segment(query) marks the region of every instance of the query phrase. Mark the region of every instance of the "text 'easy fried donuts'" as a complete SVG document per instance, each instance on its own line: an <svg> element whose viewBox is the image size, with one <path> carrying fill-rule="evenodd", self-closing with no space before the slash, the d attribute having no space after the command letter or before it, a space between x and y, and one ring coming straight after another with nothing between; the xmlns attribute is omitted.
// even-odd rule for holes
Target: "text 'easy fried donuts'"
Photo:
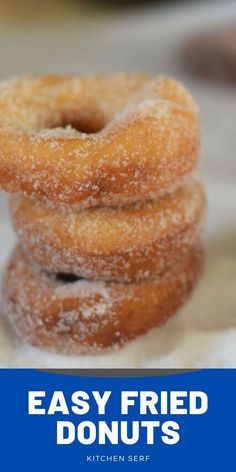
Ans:
<svg viewBox="0 0 236 472"><path fill-rule="evenodd" d="M128 340L146 332L151 328L163 322L183 304L197 282L202 266L202 252L198 246L193 248L182 261L156 279L129 283L99 282L82 280L70 281L69 277L63 280L58 276L50 276L36 268L28 262L25 255L19 247L14 252L5 271L3 288L5 311L15 331L32 345L47 349L67 353L90 353L120 345Z"/></svg>
<svg viewBox="0 0 236 472"><path fill-rule="evenodd" d="M157 275L167 267L174 264L188 252L194 243L200 236L205 205L205 196L201 185L196 177L192 177L174 192L158 200L117 208L92 208L81 211L63 211L52 208L25 197L13 196L12 201L12 220L21 243L29 257L44 269L50 272L72 273L77 276L92 279L119 280L124 281L139 280Z"/></svg>
<svg viewBox="0 0 236 472"><path fill-rule="evenodd" d="M107 205L122 205L151 198L175 185L179 179L194 170L199 154L199 128L195 104L187 91L176 80L160 77L154 79L144 75L128 75L102 76L87 77L65 76L28 77L0 83L0 186L5 190L16 193L25 193L38 199L62 204L90 206Z"/></svg>

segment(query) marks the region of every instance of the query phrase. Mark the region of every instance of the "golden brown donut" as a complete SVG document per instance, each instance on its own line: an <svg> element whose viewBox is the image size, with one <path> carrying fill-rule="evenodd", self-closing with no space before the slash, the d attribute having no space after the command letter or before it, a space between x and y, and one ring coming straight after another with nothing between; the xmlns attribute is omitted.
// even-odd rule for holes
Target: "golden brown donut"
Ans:
<svg viewBox="0 0 236 472"><path fill-rule="evenodd" d="M122 205L151 198L161 193L178 182L180 178L189 173L195 168L199 153L199 126L195 104L190 95L181 84L174 80L162 77L153 78L138 74L133 75L91 76L61 76L27 77L0 83L0 186L7 191L15 193L21 192L39 199L57 203L88 206L109 205Z"/></svg>
<svg viewBox="0 0 236 472"><path fill-rule="evenodd" d="M104 349L122 345L126 341L146 332L155 326L163 322L183 304L195 285L201 271L202 263L202 252L199 246L192 249L188 255L177 265L158 278L146 281L129 283L95 282L84 280L78 280L73 282L60 280L41 271L28 262L25 255L20 247L15 250L5 271L3 285L4 312L10 321L16 332L29 343L38 347L60 352L77 354L96 353Z"/></svg>
<svg viewBox="0 0 236 472"><path fill-rule="evenodd" d="M134 204L128 207L92 208L78 212L72 211L63 212L49 207L25 197L13 196L11 206L13 223L22 245L33 261L37 263L47 271L54 272L71 273L78 276L93 279L118 280L122 281L139 280L159 274L167 267L175 263L187 253L200 234L205 206L205 198L202 186L197 178L191 177L181 188L157 201L151 201L141 204Z"/></svg>

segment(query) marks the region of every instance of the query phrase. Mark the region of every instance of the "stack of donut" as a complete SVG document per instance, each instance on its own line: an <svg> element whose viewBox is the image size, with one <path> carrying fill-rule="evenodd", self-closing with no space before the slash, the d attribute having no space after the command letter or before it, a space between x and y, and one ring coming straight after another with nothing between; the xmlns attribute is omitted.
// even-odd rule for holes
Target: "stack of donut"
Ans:
<svg viewBox="0 0 236 472"><path fill-rule="evenodd" d="M28 77L0 83L0 187L14 194L11 199L12 218L19 240L4 273L3 284L4 311L17 333L32 345L64 353L96 353L109 348L118 346L163 322L183 304L196 284L202 267L202 253L200 241L205 204L204 192L195 171L199 155L199 126L196 107L190 95L181 84L169 78L132 74L109 76L64 76Z"/></svg>

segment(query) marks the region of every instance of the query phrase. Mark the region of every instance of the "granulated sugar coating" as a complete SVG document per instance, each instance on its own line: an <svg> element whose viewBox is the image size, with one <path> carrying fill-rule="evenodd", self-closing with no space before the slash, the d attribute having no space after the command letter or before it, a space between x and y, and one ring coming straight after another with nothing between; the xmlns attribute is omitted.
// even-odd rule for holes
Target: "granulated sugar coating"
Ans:
<svg viewBox="0 0 236 472"><path fill-rule="evenodd" d="M12 254L3 276L3 311L17 333L32 345L62 353L75 354L94 353L117 347L162 323L184 303L198 281L202 266L202 255L200 239L205 203L203 188L193 176L199 156L199 125L196 107L189 93L175 80L162 77L153 78L138 74L124 75L87 77L65 76L25 77L0 84L0 187L17 194L12 201L13 221L21 242Z"/></svg>
<svg viewBox="0 0 236 472"><path fill-rule="evenodd" d="M40 78L21 78L0 85L0 185L7 191L24 193L50 202L66 204L79 204L83 206L118 205L147 200L155 193L162 192L179 181L179 179L193 171L199 156L199 128L196 107L188 92L175 80L161 77L153 78L138 74L130 75L82 77L64 76L51 76Z"/></svg>
<svg viewBox="0 0 236 472"><path fill-rule="evenodd" d="M143 15L131 13L127 22L123 16L110 22L102 29L88 32L89 41L82 41L77 26L68 28L66 41L59 33L56 39L57 51L44 49L42 66L47 70L92 70L104 68L105 72L125 67L130 70L141 67L155 74L160 70L169 72L187 81L199 104L201 119L203 151L202 168L209 199L206 239L206 265L203 277L191 299L168 323L127 344L122 349L97 355L77 356L58 355L30 347L21 340L15 337L2 317L0 323L0 362L3 366L52 368L59 367L91 368L106 367L181 367L235 367L236 351L235 295L236 291L235 232L235 168L235 91L225 87L216 87L192 80L182 68L179 59L179 51L187 35L205 22L224 21L233 15L224 6L213 8L196 8L193 15L192 8L176 10L174 23L172 13L151 10ZM85 149L88 138L92 141L105 133L104 126L111 133L110 125L101 119L104 115L95 115L100 127L95 129L85 112L86 120L76 123L67 113L63 122L52 111L56 122L48 122L49 128L56 127L55 131L40 126L40 145L59 151L62 141L75 142L80 131L81 146ZM101 180L75 182L76 190L83 199L83 205L96 205L98 196L107 203L109 196L104 184L102 188L103 195L98 195L100 186L110 179L109 183L118 193L120 182L127 197L131 198L124 183L128 174L127 159L122 143L118 151L122 154L124 182L105 172L103 157L99 164ZM34 155L30 165L36 173L32 190L41 198L56 207L58 200L53 203L47 196L50 190L52 195L60 197L60 204L66 205L67 200L71 200L70 167L67 168L65 185L59 186L58 175L53 176L52 189L44 184L44 194L39 192L42 184L43 169L34 169ZM27 51L21 67L38 70L38 56L35 60L35 51L42 51L42 34L35 30L32 48L24 41ZM4 263L11 247L12 234L0 211L0 260ZM126 103L111 119L115 127L120 126L119 115L127 123L126 107L131 118L136 103ZM175 143L180 128L186 137L185 122L181 121L178 114L183 105L179 102L174 109L179 127L173 127L172 139ZM8 37L13 44L13 60L4 62L7 70L9 64L19 64L17 53L23 46L12 39L12 30ZM165 142L167 149L160 174L167 181L167 169L172 159L171 150ZM163 136L163 129L169 115L171 107L166 106L159 119L160 136ZM153 95L147 94L138 100L140 107L152 106ZM26 123L25 129L26 133L34 134L36 151L38 128L30 132ZM73 150L70 159L78 163L82 157ZM165 190L161 178L157 186L153 184L153 191ZM143 174L146 183L148 171L138 168L137 177ZM134 171L130 186L136 192ZM23 173L16 166L18 184ZM139 182L140 190L146 199L143 183ZM91 319L91 312L84 309L84 316ZM69 317L72 323L75 312L71 309ZM103 304L97 316L102 320ZM45 31L46 39L51 39L51 33ZM74 57L80 57L79 64L75 64ZM83 206L81 200L72 205ZM102 60L98 51L105 51ZM175 183L171 181L167 185L168 189ZM151 185L153 168L149 174ZM107 48L107 37L112 39ZM80 88L78 82L71 87ZM108 153L103 152L106 163ZM140 84L147 79L142 76ZM54 164L47 168L52 171ZM119 197L114 203L119 203ZM30 193L26 187L24 191Z"/></svg>
<svg viewBox="0 0 236 472"><path fill-rule="evenodd" d="M149 333L127 344L122 349L97 355L75 356L65 356L51 353L31 347L14 335L3 317L0 318L0 366L5 367L63 368L142 367L190 368L209 367L235 367L236 351L235 297L236 289L235 256L236 252L235 241L234 215L236 210L235 190L234 186L208 181L206 183L208 202L208 221L205 239L206 251L206 262L203 277L189 302L179 311L178 315L169 320L164 326L154 329ZM5 200L1 196L0 201L0 247L5 249L0 254L0 263L2 268L15 241L8 217L8 212ZM0 306L2 311L3 303L0 298Z"/></svg>
<svg viewBox="0 0 236 472"><path fill-rule="evenodd" d="M178 309L186 300L197 282L202 269L202 252L199 244L192 248L182 261L167 270L157 278L145 281L128 283L84 281L69 282L54 276L45 274L27 261L27 257L19 247L14 251L4 274L3 285L3 309L5 314L15 330L31 344L62 353L75 354L99 352L119 346L158 325L162 323Z"/></svg>
<svg viewBox="0 0 236 472"><path fill-rule="evenodd" d="M49 272L57 272L72 273L80 277L95 279L116 280L130 281L153 277L164 271L168 267L173 265L185 255L200 236L205 205L205 200L202 187L197 177L188 178L176 191L158 200L121 208L109 207L93 208L81 211L68 209L64 212L59 208L51 208L25 197L14 196L12 200L12 213L13 223L22 245L33 261Z"/></svg>

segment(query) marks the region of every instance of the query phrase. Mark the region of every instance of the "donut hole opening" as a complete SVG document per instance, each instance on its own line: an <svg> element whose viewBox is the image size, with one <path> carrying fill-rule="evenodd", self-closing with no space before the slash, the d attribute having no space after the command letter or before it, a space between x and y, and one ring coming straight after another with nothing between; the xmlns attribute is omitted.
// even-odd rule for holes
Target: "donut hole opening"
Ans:
<svg viewBox="0 0 236 472"><path fill-rule="evenodd" d="M98 133L104 129L107 124L104 117L95 112L93 113L82 113L68 112L62 114L61 118L59 123L55 123L51 128L62 127L60 128L65 128L69 127L81 133L88 134L94 134Z"/></svg>
<svg viewBox="0 0 236 472"><path fill-rule="evenodd" d="M69 284L74 283L80 280L85 280L83 279L85 278L76 276L73 274L61 273L57 273L55 276L56 281L60 282L64 284Z"/></svg>

